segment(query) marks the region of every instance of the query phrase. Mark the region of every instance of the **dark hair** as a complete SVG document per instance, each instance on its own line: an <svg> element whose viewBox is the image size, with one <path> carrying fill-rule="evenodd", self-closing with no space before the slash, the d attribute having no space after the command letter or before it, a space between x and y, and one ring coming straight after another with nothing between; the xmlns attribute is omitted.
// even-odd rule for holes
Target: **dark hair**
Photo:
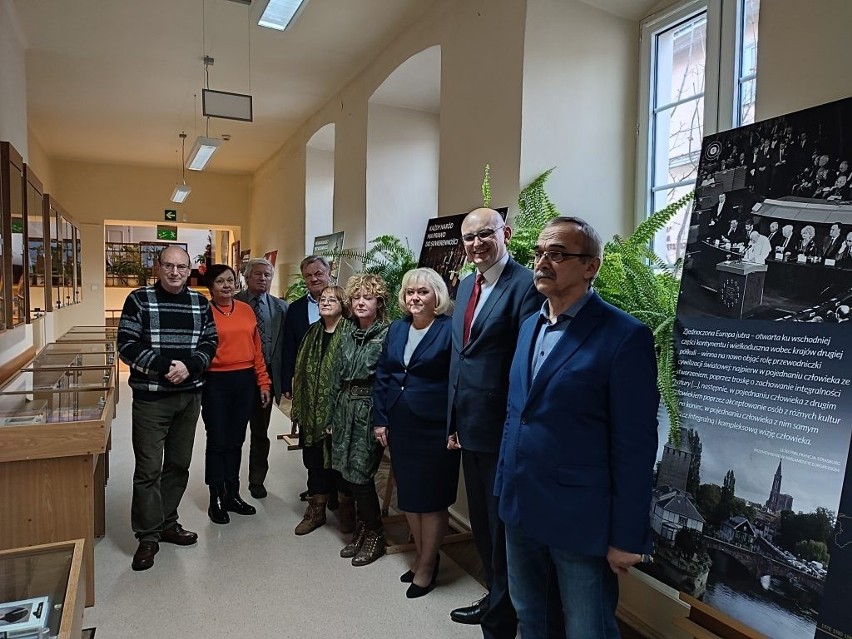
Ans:
<svg viewBox="0 0 852 639"><path fill-rule="evenodd" d="M207 268L204 276L205 278L205 283L208 288L212 292L213 285L216 279L222 274L228 271L232 274L236 283L237 277L233 268L225 264L214 264Z"/></svg>
<svg viewBox="0 0 852 639"><path fill-rule="evenodd" d="M581 218L573 216L561 216L551 219L543 228L548 229L556 226L569 224L576 226L581 234L582 240L582 250L593 257L602 258L603 250L603 242L596 230L587 222Z"/></svg>

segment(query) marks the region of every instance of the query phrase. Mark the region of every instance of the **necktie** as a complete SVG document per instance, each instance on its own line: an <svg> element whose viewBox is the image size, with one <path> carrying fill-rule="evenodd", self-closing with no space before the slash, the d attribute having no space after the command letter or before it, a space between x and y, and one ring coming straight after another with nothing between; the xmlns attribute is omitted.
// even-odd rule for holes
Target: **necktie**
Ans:
<svg viewBox="0 0 852 639"><path fill-rule="evenodd" d="M258 330L261 338L262 348L264 354L264 358L268 360L267 351L268 351L267 344L268 340L265 322L261 306L261 298L257 297L253 297L251 302L256 318Z"/></svg>
<svg viewBox="0 0 852 639"><path fill-rule="evenodd" d="M477 273L471 295L465 312L464 319L463 345L467 344L470 338L471 327L475 311L481 292L481 287L484 277L481 273Z"/></svg>

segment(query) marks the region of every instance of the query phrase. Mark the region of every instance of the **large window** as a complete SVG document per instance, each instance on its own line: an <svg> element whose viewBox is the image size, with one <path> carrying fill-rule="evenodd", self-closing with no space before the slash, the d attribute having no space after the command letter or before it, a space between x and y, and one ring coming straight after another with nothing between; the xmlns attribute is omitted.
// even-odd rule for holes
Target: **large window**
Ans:
<svg viewBox="0 0 852 639"><path fill-rule="evenodd" d="M676 6L642 23L643 63L641 77L642 97L640 105L637 208L643 219L694 189L703 135L753 122L756 79L758 0L737 0L735 12L718 0L692 0ZM683 210L657 237L654 250L672 264L685 250L688 210Z"/></svg>

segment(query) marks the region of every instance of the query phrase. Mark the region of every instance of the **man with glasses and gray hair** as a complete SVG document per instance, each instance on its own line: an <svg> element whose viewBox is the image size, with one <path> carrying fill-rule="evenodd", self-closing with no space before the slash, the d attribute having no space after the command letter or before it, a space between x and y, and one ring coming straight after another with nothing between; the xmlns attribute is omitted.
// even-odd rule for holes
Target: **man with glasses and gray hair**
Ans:
<svg viewBox="0 0 852 639"><path fill-rule="evenodd" d="M615 615L618 598L618 576L634 564L650 560L651 542L649 512L657 447L657 366L653 334L645 324L602 300L592 287L602 261L602 242L596 231L580 217L557 217L541 231L535 248L534 285L547 299L538 312L522 324L510 373L507 412L495 486L501 520L505 523L510 593L523 637L589 637L612 639L620 637Z"/></svg>
<svg viewBox="0 0 852 639"><path fill-rule="evenodd" d="M204 382L203 375L217 352L218 337L207 298L185 286L191 271L191 260L186 251L175 245L161 251L159 258L159 281L154 285L136 289L125 300L117 335L118 356L130 367L129 384L133 392L132 415L132 442L135 459L131 513L131 524L139 544L132 561L133 571L152 568L161 541L186 546L197 542L197 534L182 528L178 520L177 510L187 485L195 432L200 410L201 388Z"/></svg>
<svg viewBox="0 0 852 639"><path fill-rule="evenodd" d="M280 401L283 385L282 366L284 346L284 325L288 310L288 303L270 293L274 272L274 265L265 258L251 258L245 267L246 288L235 295L235 299L248 303L254 310L261 339L263 355L272 384L272 393L276 403ZM256 392L249 424L250 438L248 474L249 492L256 499L265 498L268 494L264 484L269 466L268 459L270 446L268 431L273 402L263 403L259 388Z"/></svg>
<svg viewBox="0 0 852 639"><path fill-rule="evenodd" d="M506 249L512 232L497 211L485 207L470 212L462 222L461 233L468 260L474 263L476 272L460 282L453 316L448 409L448 449L462 449L462 460L471 526L477 549L483 564L488 593L484 598L470 606L453 610L450 615L455 622L481 625L485 639L508 639L516 636L517 619L509 597L506 566L505 533L497 514L497 500L493 491L499 450L505 416L509 369L521 321L541 307L543 298L532 285L532 273L512 259Z"/></svg>

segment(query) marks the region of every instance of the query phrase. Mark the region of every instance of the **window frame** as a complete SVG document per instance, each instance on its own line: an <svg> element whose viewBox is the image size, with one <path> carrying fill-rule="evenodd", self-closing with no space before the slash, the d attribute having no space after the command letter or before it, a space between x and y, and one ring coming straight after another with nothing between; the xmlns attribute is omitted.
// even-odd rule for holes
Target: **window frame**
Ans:
<svg viewBox="0 0 852 639"><path fill-rule="evenodd" d="M706 40L704 110L702 137L739 126L740 110L740 46L744 0L682 0L648 17L640 23L639 109L636 128L637 140L635 206L635 225L640 224L654 212L654 189L660 190L653 183L654 151L653 128L655 124L654 110L656 79L656 36L706 11Z"/></svg>

